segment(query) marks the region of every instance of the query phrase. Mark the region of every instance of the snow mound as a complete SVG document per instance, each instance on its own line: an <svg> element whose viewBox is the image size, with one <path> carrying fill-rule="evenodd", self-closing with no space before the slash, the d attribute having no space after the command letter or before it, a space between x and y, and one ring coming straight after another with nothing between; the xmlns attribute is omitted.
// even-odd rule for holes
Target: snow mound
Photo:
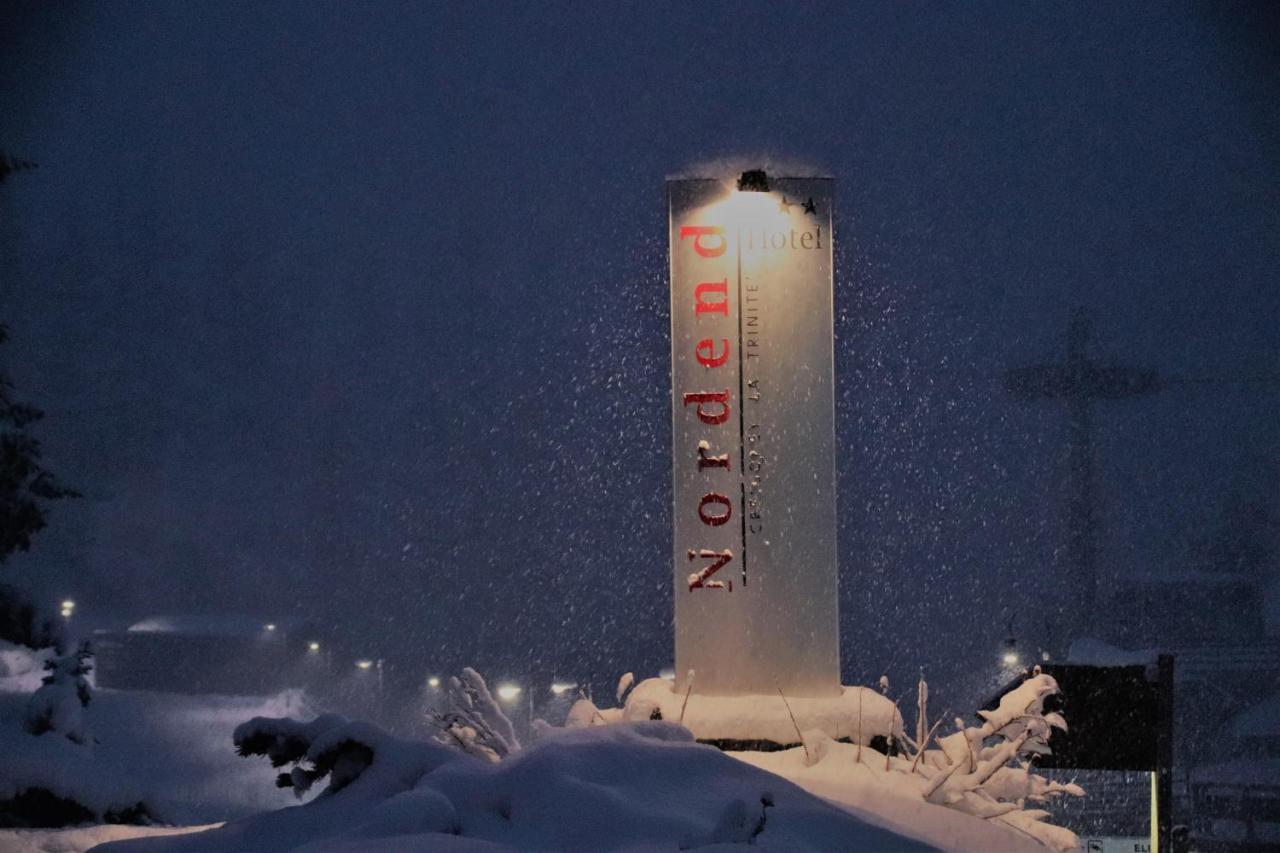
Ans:
<svg viewBox="0 0 1280 853"><path fill-rule="evenodd" d="M622 718L629 720L648 720L659 712L661 719L679 722L700 740L749 742L768 741L782 745L799 745L803 731L818 729L838 740L850 740L866 744L878 737L888 738L902 736L902 718L893 702L874 690L861 687L844 687L839 695L828 697L785 697L781 694L746 696L709 696L694 692L689 695L676 691L671 680L652 678L641 682L630 691Z"/></svg>
<svg viewBox="0 0 1280 853"><path fill-rule="evenodd" d="M45 662L55 657L55 649L49 648L37 651L0 640L0 693L32 693L40 687L45 673Z"/></svg>
<svg viewBox="0 0 1280 853"><path fill-rule="evenodd" d="M301 692L289 691L270 697L197 696L97 690L86 712L96 742L77 744L51 731L36 737L25 730L30 695L0 691L0 801L37 787L74 800L95 813L120 812L143 802L154 816L167 822L205 824L297 802L289 793L277 790L259 769L236 757L228 747L236 724L255 714L306 715L307 703Z"/></svg>
<svg viewBox="0 0 1280 853"><path fill-rule="evenodd" d="M926 850L930 847L827 804L787 781L694 741L689 731L668 722L646 721L563 731L496 764L432 744L401 741L374 728L331 719L303 733L296 727L257 719L242 729L240 735L282 745L276 757L298 754L298 742L308 739L307 756L317 761L319 745L354 740L369 750L370 761L357 777L301 806L255 816L193 835L132 840L102 846L101 853L288 853L536 850L576 851L718 849L720 845L751 843L765 850L854 851Z"/></svg>

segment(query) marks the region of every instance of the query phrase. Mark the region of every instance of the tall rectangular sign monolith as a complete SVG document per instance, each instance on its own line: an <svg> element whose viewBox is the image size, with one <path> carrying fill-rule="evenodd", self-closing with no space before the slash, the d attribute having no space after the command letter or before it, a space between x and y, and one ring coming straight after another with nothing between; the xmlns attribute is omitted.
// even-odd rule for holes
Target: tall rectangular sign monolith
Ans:
<svg viewBox="0 0 1280 853"><path fill-rule="evenodd" d="M761 172L757 181L740 190L719 180L668 181L670 212L676 690L715 695L762 694L815 697L840 695L837 584L832 281L832 180L823 178L766 179Z"/></svg>

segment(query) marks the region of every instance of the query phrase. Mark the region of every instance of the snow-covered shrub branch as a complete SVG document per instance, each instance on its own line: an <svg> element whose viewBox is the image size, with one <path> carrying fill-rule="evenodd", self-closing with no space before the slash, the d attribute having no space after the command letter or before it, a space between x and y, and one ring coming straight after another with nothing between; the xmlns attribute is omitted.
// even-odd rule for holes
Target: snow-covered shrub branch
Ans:
<svg viewBox="0 0 1280 853"><path fill-rule="evenodd" d="M937 749L927 749L927 743L921 743L908 772L921 774L927 781L922 795L930 803L946 806L984 819L996 819L1013 826L1058 849L1072 849L1078 841L1071 831L1041 822L1049 813L1027 807L1027 803L1041 803L1064 794L1083 797L1084 791L1078 785L1053 782L1031 770L1035 756L1049 753L1048 741L1053 727L1066 731L1067 723L1060 714L1043 712L1044 699L1060 691L1056 682L1050 675L1037 673L1003 696L994 710L978 712L984 724L967 727L957 718L955 733L939 739ZM927 687L921 686L917 733L924 731Z"/></svg>
<svg viewBox="0 0 1280 853"><path fill-rule="evenodd" d="M442 707L430 713L429 718L435 730L434 738L437 742L456 747L469 754L495 762L522 749L512 724L490 692L482 676L472 668L464 668L459 676L449 678Z"/></svg>

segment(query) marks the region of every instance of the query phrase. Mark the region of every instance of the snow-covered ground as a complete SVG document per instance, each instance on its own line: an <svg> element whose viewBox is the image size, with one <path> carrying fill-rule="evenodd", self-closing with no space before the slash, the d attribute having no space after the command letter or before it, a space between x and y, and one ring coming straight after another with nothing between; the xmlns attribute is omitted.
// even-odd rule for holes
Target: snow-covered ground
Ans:
<svg viewBox="0 0 1280 853"><path fill-rule="evenodd" d="M144 803L161 820L187 826L182 834L139 827L86 827L59 831L0 831L0 852L78 853L102 843L102 853L378 853L380 851L727 849L740 843L773 850L926 850L1045 851L1037 839L1066 850L1075 838L1008 802L1036 792L1039 778L1013 767L999 770L1029 737L1048 736L1038 700L1056 687L1046 675L1028 681L1008 703L988 715L986 728L952 734L918 757L889 757L869 746L838 743L812 723L824 721L828 709L795 702L786 718L795 728L805 723L802 747L773 752L726 753L694 741L694 734L670 718L703 712L717 726L736 715L731 702L696 697L687 705L670 694L669 681L651 680L637 685L626 708L592 710L567 728L541 727L536 742L521 748L512 735L503 759L482 749L471 753L438 743L400 739L373 726L330 715L317 716L299 692L257 699L95 690L86 728L96 742L78 746L55 732L35 737L22 730L29 692L40 684L34 669L44 658L16 653L0 659L0 800L37 785L74 798L98 812ZM902 721L892 704L871 692L846 691L855 701L863 736L893 733L901 741ZM278 788L275 772L261 758L236 755L236 747L291 770ZM981 745L993 732L1005 735L1006 751ZM467 725L480 725L487 705L475 707ZM761 699L736 710L760 714ZM648 720L650 703L667 719Z"/></svg>
<svg viewBox="0 0 1280 853"><path fill-rule="evenodd" d="M200 834L135 840L104 846L100 853L285 853L290 850L317 853L544 850L565 851L673 851L683 849L727 850L751 841L763 850L895 851L931 849L928 845L822 801L788 781L694 741L688 731L671 723L654 721L563 730L498 763L486 762L441 745L399 741L358 723L314 733L312 756L355 738L371 747L373 763L349 785L297 808L255 816Z"/></svg>
<svg viewBox="0 0 1280 853"><path fill-rule="evenodd" d="M809 792L839 806L870 823L925 842L938 849L956 851L1046 851L1046 846L1007 823L985 820L925 801L922 795L919 777L884 772L885 756L869 748L858 749L852 744L828 743L820 760L808 767L804 748L775 752L731 753L735 758L788 779Z"/></svg>
<svg viewBox="0 0 1280 853"><path fill-rule="evenodd" d="M236 725L253 716L314 716L301 692L291 691L268 697L226 697L95 690L85 716L88 733L96 742L80 746L52 731L37 737L27 733L23 726L31 692L40 685L44 655L5 646L0 674L0 800L8 799L26 788L43 787L64 797L71 796L94 812L127 808L143 801L157 818L173 824L206 824L297 803L292 795L275 787L270 776L235 754L230 739Z"/></svg>
<svg viewBox="0 0 1280 853"><path fill-rule="evenodd" d="M82 853L107 842L134 838L162 836L198 832L213 828L217 824L185 827L151 827L108 825L88 826L62 830L0 830L0 852L5 853Z"/></svg>

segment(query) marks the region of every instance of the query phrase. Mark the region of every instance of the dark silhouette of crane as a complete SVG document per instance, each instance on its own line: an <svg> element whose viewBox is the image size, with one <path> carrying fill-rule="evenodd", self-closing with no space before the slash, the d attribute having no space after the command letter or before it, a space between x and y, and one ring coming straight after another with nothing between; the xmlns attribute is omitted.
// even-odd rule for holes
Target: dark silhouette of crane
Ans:
<svg viewBox="0 0 1280 853"><path fill-rule="evenodd" d="M1091 322L1084 309L1077 309L1067 325L1065 361L1011 369L1005 373L1005 388L1015 398L1026 401L1051 400L1065 402L1068 414L1068 475L1067 562L1072 576L1065 586L1074 593L1073 611L1065 613L1067 632L1078 631L1098 615L1097 548L1097 497L1094 479L1094 405L1096 401L1125 399L1151 394L1161 388L1161 378L1154 369L1104 364L1091 360L1087 352L1091 334Z"/></svg>

